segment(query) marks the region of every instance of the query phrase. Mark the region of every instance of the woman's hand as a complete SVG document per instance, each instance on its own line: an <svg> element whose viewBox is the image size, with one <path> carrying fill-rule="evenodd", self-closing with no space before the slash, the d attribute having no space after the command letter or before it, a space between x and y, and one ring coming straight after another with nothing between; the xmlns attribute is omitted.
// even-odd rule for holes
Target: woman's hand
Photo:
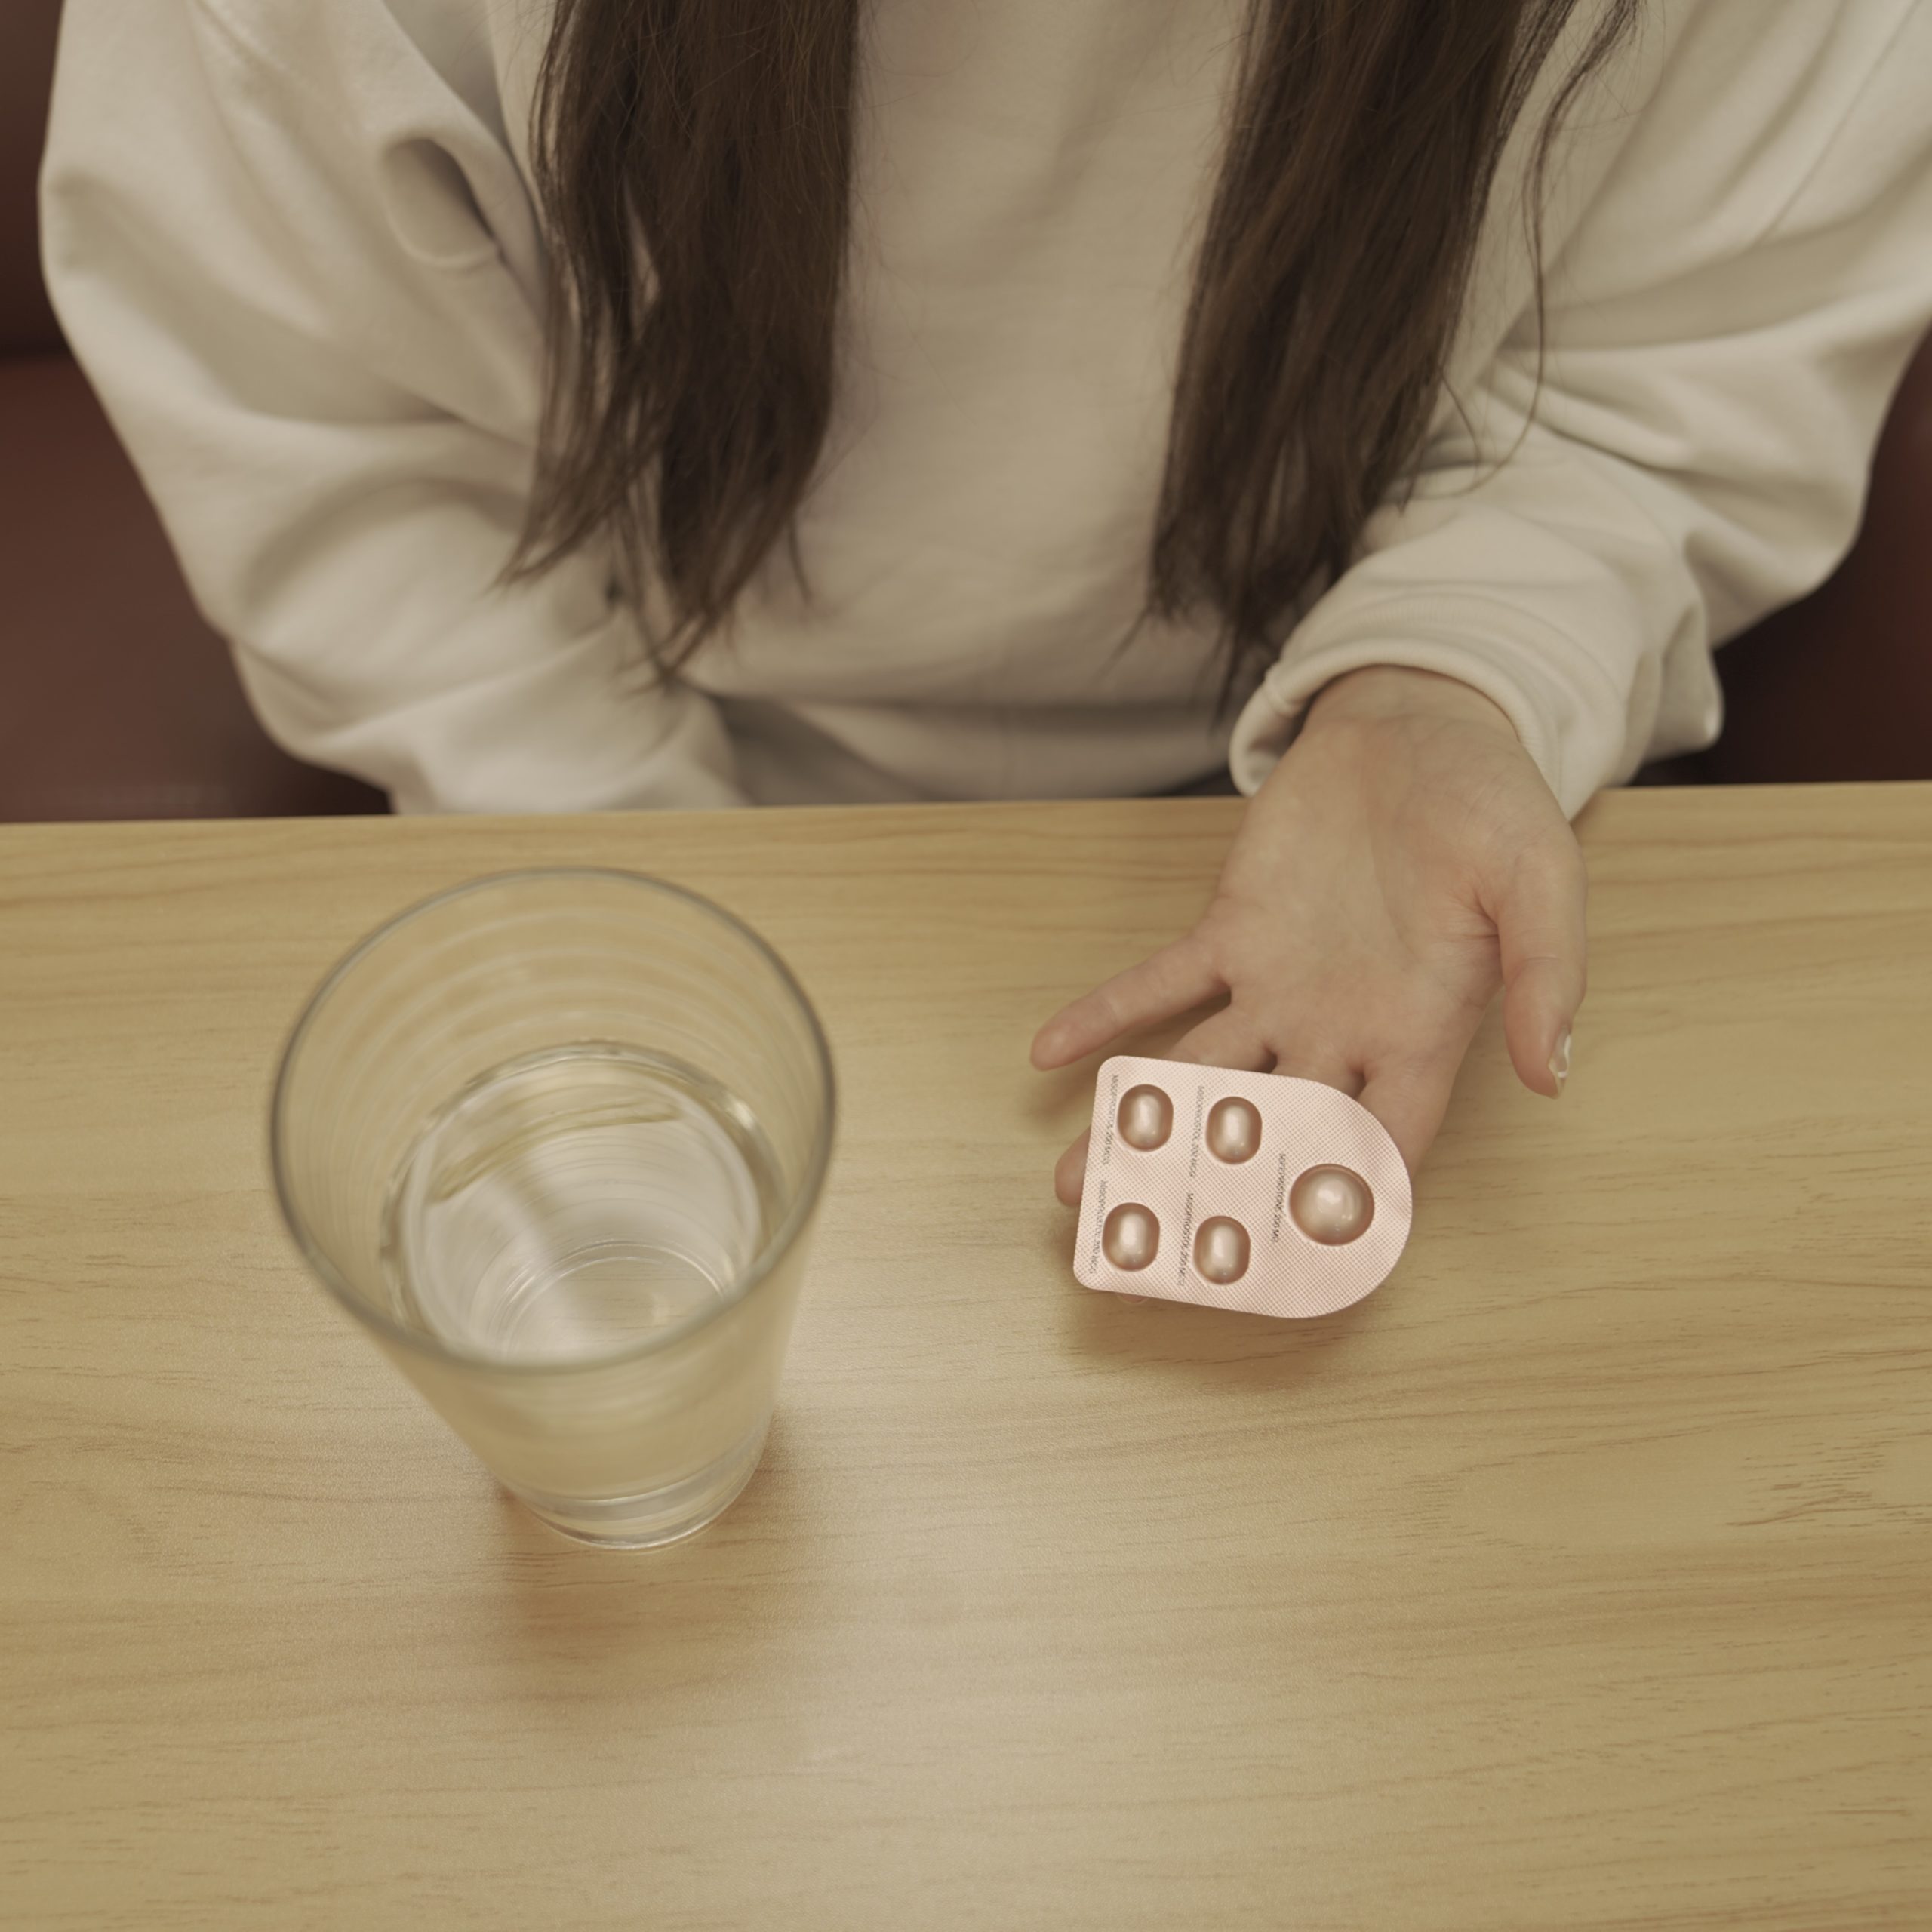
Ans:
<svg viewBox="0 0 1932 1932"><path fill-rule="evenodd" d="M1414 1171L1440 1128L1460 1063L1500 979L1508 1050L1520 1078L1534 1091L1555 1098L1567 1074L1571 1023L1585 992L1585 869L1562 811L1501 710L1469 686L1426 672L1378 666L1342 677L1318 695L1300 734L1246 811L1210 908L1190 933L1063 1009L1039 1031L1032 1051L1037 1068L1054 1069L1225 994L1227 1003L1170 1050L1176 1059L1318 1079L1358 1097L1386 1126ZM1084 1135L1059 1161L1055 1186L1069 1205L1078 1201L1087 1149Z"/></svg>

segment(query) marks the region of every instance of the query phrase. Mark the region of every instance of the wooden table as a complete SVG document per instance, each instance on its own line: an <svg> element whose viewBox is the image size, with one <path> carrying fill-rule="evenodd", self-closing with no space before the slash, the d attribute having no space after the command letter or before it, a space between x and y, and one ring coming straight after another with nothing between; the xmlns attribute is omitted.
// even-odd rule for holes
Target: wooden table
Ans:
<svg viewBox="0 0 1932 1932"><path fill-rule="evenodd" d="M1047 1170L1088 1106L1087 1079L1028 1070L1034 1023L1198 909L1235 809L1218 802L677 817L6 829L0 844L0 1921L23 1927L1925 1927L1932 1908L1932 787L1614 795L1589 814L1595 952L1570 1094L1555 1106L1519 1091L1485 1032L1420 1189L1416 1238L1395 1278L1355 1311L1297 1326L1081 1291ZM751 918L791 956L825 1011L846 1081L842 1147L765 1467L720 1526L672 1552L626 1558L565 1545L514 1507L297 1266L264 1185L263 1102L281 1035L317 976L362 931L414 897L480 872L549 860L625 863L693 883Z"/></svg>

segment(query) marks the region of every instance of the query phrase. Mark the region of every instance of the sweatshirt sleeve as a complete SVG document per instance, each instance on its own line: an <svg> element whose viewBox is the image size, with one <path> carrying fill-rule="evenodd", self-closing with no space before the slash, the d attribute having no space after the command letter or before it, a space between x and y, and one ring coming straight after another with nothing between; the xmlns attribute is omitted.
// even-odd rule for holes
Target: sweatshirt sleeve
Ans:
<svg viewBox="0 0 1932 1932"><path fill-rule="evenodd" d="M1439 417L1414 493L1372 518L1358 560L1306 614L1236 724L1230 763L1241 789L1260 785L1315 693L1345 671L1381 663L1447 673L1485 692L1506 712L1567 811L1654 756L1710 742L1721 716L1712 648L1828 576L1854 537L1886 404L1932 315L1932 5L1924 0L1857 0L1769 9L1758 0L1702 0L1612 162L1550 262L1541 386L1534 310L1519 317L1475 387Z"/></svg>
<svg viewBox="0 0 1932 1932"><path fill-rule="evenodd" d="M269 731L292 752L385 787L400 810L546 811L741 803L724 727L708 699L649 675L634 614L614 593L608 556L580 555L534 585L498 588L528 503L543 380L540 251L528 198L483 89L457 90L383 8L359 0L265 0L244 9L203 0L66 0L42 194L47 274L64 328L159 508L199 605L233 645L245 685Z"/></svg>

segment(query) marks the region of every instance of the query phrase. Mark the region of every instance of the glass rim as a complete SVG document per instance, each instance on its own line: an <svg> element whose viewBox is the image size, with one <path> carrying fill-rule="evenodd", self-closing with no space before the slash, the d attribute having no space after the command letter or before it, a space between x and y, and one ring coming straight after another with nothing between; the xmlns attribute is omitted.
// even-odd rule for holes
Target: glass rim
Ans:
<svg viewBox="0 0 1932 1932"><path fill-rule="evenodd" d="M821 1197L835 1139L838 1097L835 1067L823 1026L811 1001L781 954L749 923L705 895L672 881L617 867L566 866L518 868L471 878L410 904L368 932L336 961L305 1002L282 1047L269 1109L269 1161L282 1223L311 1272L355 1320L413 1352L463 1368L513 1377L580 1374L620 1366L664 1352L700 1331L745 1300L792 1248ZM288 1139L283 1124L292 1071L300 1049L329 998L374 950L413 921L446 905L490 888L574 878L621 884L685 903L744 941L769 966L804 1020L824 1101L800 1183L777 1229L724 1294L660 1334L611 1351L534 1361L508 1360L457 1347L400 1321L355 1291L318 1243L294 1195L285 1157Z"/></svg>

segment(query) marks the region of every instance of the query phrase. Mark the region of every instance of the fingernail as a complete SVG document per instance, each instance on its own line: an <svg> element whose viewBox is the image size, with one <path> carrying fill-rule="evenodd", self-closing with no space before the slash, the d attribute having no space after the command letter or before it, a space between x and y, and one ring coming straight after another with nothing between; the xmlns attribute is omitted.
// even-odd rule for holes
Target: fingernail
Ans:
<svg viewBox="0 0 1932 1932"><path fill-rule="evenodd" d="M1572 1031L1567 1026L1561 1034L1548 1063L1549 1069L1556 1081L1558 1095L1562 1092L1571 1069Z"/></svg>

